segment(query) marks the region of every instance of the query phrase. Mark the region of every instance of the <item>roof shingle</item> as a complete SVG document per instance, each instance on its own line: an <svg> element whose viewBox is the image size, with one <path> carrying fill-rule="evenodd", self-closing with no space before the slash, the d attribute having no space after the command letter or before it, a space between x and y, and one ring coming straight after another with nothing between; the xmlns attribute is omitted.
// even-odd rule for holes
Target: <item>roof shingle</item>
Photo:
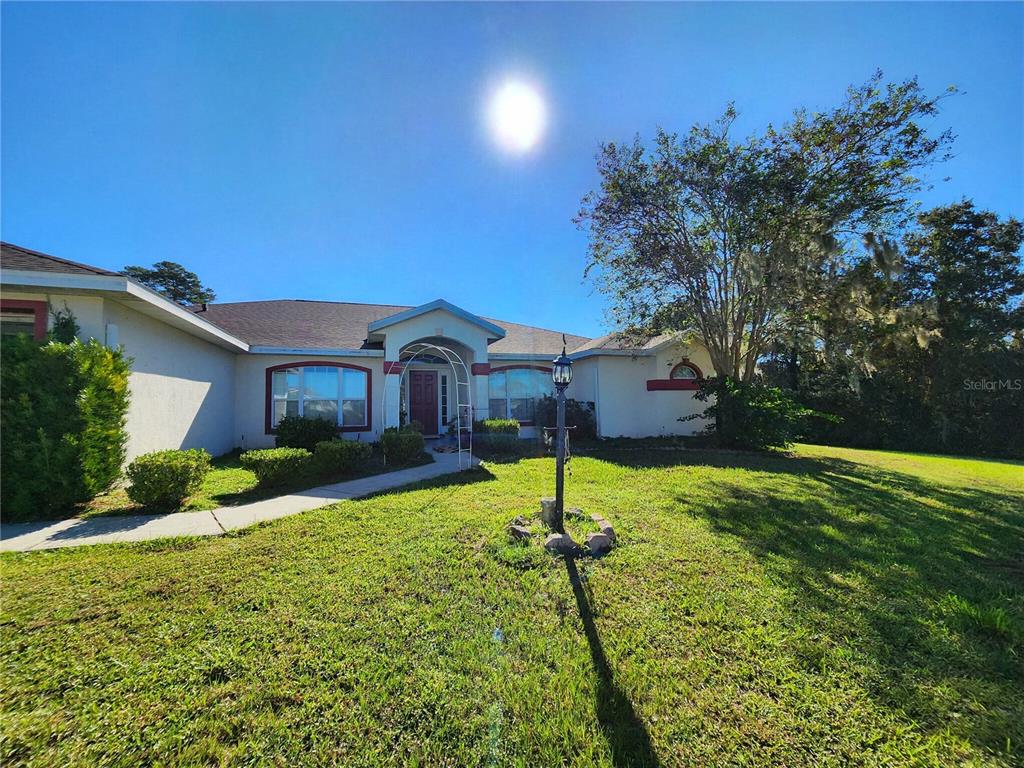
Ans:
<svg viewBox="0 0 1024 768"><path fill-rule="evenodd" d="M110 276L116 276L118 273L64 259L5 242L1 242L0 247L0 269L56 273L87 274Z"/></svg>
<svg viewBox="0 0 1024 768"><path fill-rule="evenodd" d="M366 344L367 326L372 322L412 308L408 306L298 300L272 300L247 302L207 304L205 310L197 308L197 312L206 319L253 345L302 349L356 349L379 348L380 344ZM491 353L558 354L562 347L562 333L491 318L482 318L506 330L506 336L490 345ZM566 334L567 347L570 352L588 341L586 337Z"/></svg>

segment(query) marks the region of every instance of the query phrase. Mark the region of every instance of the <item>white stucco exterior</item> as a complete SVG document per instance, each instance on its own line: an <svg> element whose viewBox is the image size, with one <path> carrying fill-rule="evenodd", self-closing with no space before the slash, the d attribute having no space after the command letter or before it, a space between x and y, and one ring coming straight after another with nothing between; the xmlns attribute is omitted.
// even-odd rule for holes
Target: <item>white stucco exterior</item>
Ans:
<svg viewBox="0 0 1024 768"><path fill-rule="evenodd" d="M474 420L489 416L489 374L519 368L550 370L550 358L527 351L490 356L489 346L506 335L503 328L441 300L369 323L365 345L359 350L276 349L252 347L193 313L118 275L75 275L24 273L9 281L6 272L2 299L46 303L50 310L67 308L75 315L83 339L94 338L111 346L120 346L132 360L131 401L128 416L128 459L158 449L203 447L216 456L231 450L273 447L275 438L269 427L269 368L329 364L366 371L369 383L369 424L362 428L347 428L342 437L376 442L384 428L398 425L403 402L400 386L407 388L410 345L429 343L451 348L465 364L466 370L423 360L414 361L410 368L436 371L438 386L438 434L446 433L440 402L440 376L447 376L448 415L453 416L456 402L471 396ZM704 427L702 420L679 421L683 417L702 411L706 406L669 379L673 367L685 360L707 375L712 369L707 351L691 337L678 336L635 350L594 348L573 352L574 378L567 397L593 404L599 437L634 437L694 434ZM521 437L535 437L541 425L522 423ZM455 381L468 378L469 386L456 398Z"/></svg>

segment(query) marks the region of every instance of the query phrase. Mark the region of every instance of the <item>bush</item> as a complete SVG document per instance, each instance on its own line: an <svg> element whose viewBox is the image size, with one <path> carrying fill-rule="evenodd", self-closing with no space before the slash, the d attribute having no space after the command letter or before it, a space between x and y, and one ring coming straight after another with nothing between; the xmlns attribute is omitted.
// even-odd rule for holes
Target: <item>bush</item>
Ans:
<svg viewBox="0 0 1024 768"><path fill-rule="evenodd" d="M280 420L277 426L275 445L280 448L301 448L313 453L318 443L332 440L338 435L338 427L334 424L322 419L291 416L286 416Z"/></svg>
<svg viewBox="0 0 1024 768"><path fill-rule="evenodd" d="M333 440L320 442L316 444L313 456L313 467L315 472L319 474L340 474L350 472L358 467L369 459L372 451L369 444L350 440Z"/></svg>
<svg viewBox="0 0 1024 768"><path fill-rule="evenodd" d="M197 491L210 468L210 455L203 449L165 450L141 455L131 462L126 472L130 483L126 493L132 501L152 509L170 510L179 508L186 498Z"/></svg>
<svg viewBox="0 0 1024 768"><path fill-rule="evenodd" d="M798 437L812 415L822 415L802 406L785 390L767 385L761 380L745 383L726 377L717 377L701 381L701 388L694 394L697 399L705 402L714 398L714 403L697 416L713 420L706 432L714 435L718 444L723 447L753 450L762 450L772 447L785 447Z"/></svg>
<svg viewBox="0 0 1024 768"><path fill-rule="evenodd" d="M574 428L570 434L570 441L596 439L596 422L593 403L566 399L566 426ZM555 397L548 395L537 400L535 411L535 421L539 428L548 427L555 427L557 423L557 401Z"/></svg>
<svg viewBox="0 0 1024 768"><path fill-rule="evenodd" d="M260 486L271 486L281 484L309 473L312 467L312 454L304 448L281 447L272 449L254 450L242 453L239 458L241 465L255 474Z"/></svg>
<svg viewBox="0 0 1024 768"><path fill-rule="evenodd" d="M393 427L386 429L382 435L380 443L387 462L395 464L405 464L417 457L424 451L424 440L422 434L409 426L398 429Z"/></svg>
<svg viewBox="0 0 1024 768"><path fill-rule="evenodd" d="M124 459L126 439L125 422L129 398L128 385L130 363L120 351L107 349L96 341L40 344L25 336L4 337L0 365L0 469L4 478L0 488L0 503L6 521L34 519L53 515L110 487L119 476Z"/></svg>
<svg viewBox="0 0 1024 768"><path fill-rule="evenodd" d="M473 429L475 433L502 435L510 435L518 437L520 428L519 420L511 419L500 419L497 418L480 421L475 421L473 425Z"/></svg>

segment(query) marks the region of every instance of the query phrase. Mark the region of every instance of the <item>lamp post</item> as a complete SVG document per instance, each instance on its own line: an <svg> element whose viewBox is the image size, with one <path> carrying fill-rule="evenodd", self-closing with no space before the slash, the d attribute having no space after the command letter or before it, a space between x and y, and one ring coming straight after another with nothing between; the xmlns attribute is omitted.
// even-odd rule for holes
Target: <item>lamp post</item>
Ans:
<svg viewBox="0 0 1024 768"><path fill-rule="evenodd" d="M563 335L563 351L552 363L552 378L556 393L557 410L556 429L556 493L554 526L557 533L565 533L564 526L564 466L566 446L565 407L565 391L572 379L572 361L566 354Z"/></svg>

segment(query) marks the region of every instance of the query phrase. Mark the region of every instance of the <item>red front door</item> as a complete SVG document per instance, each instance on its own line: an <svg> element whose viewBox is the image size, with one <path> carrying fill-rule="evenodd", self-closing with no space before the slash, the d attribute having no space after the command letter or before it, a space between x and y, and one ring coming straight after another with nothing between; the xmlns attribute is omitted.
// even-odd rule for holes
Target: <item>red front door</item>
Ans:
<svg viewBox="0 0 1024 768"><path fill-rule="evenodd" d="M409 374L410 408L410 420L419 422L422 426L424 435L433 435L438 433L437 373L433 371L420 371L412 370Z"/></svg>

